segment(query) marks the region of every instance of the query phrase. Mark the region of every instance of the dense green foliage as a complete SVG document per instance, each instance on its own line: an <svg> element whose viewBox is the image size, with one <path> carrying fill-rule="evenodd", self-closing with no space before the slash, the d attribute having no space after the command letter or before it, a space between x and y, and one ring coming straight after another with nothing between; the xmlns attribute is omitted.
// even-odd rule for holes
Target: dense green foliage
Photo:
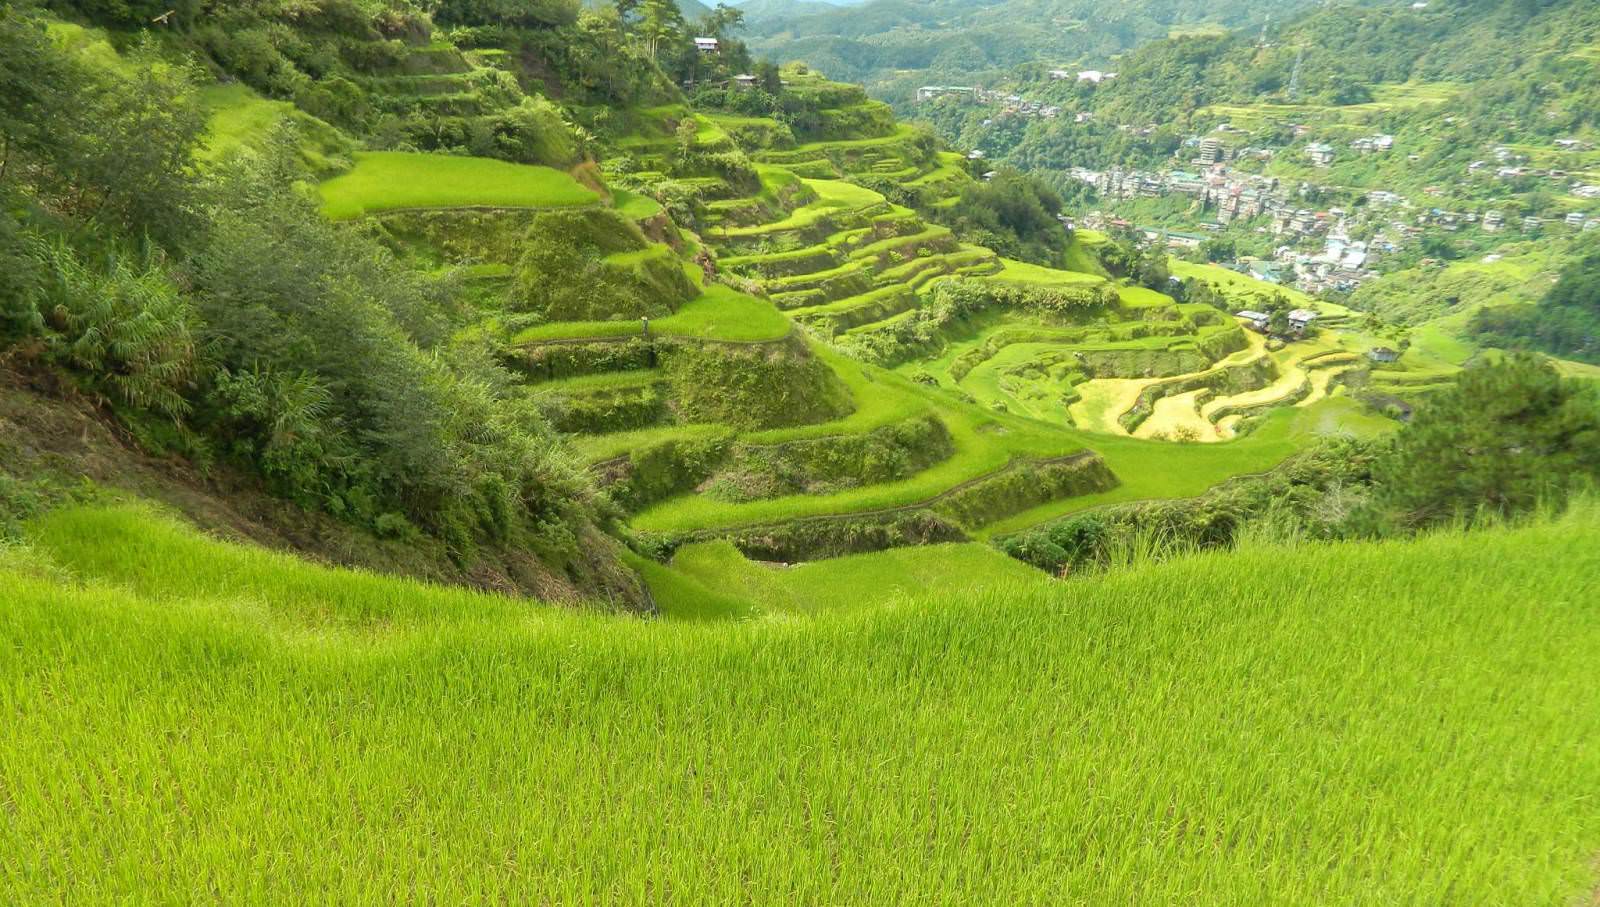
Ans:
<svg viewBox="0 0 1600 907"><path fill-rule="evenodd" d="M1397 519L1408 525L1435 523L1452 516L1484 513L1503 515L1526 511L1542 501L1561 500L1571 489L1600 480L1600 396L1591 382L1561 378L1551 366L1532 357L1516 356L1501 364L1466 369L1453 389L1429 399L1375 467L1382 501L1395 510Z"/></svg>
<svg viewBox="0 0 1600 907"><path fill-rule="evenodd" d="M1004 168L987 181L973 183L962 192L959 201L937 218L956 230L968 241L982 244L1008 257L1059 267L1064 265L1064 256L1071 234L1055 220L1062 210L1061 198L1039 180L1012 168Z"/></svg>
<svg viewBox="0 0 1600 907"><path fill-rule="evenodd" d="M1285 0L1267 5L1236 0L1167 0L1108 4L1083 0L1021 0L976 4L950 0L916 3L887 0L843 7L783 0L761 0L745 7L750 45L757 53L783 60L801 60L846 81L865 83L875 94L899 104L909 101L917 86L929 84L970 85L1021 64L1045 61L1053 65L1100 64L1137 45L1188 27L1254 23L1279 11L1304 5L1297 0Z"/></svg>
<svg viewBox="0 0 1600 907"><path fill-rule="evenodd" d="M584 561L599 517L593 488L537 411L482 348L450 339L458 318L454 279L407 269L377 242L329 224L297 184L304 176L291 132L282 132L256 155L201 173L191 164L203 121L185 70L163 63L135 66L131 75L88 65L53 48L43 28L22 13L4 16L0 60L51 59L59 78L34 89L72 94L8 108L24 127L17 135L52 134L8 148L2 256L21 265L6 272L18 285L5 303L3 328L14 366L62 368L83 389L103 399L148 445L207 461L248 467L279 494L391 536L425 531L448 541L460 559L470 560L478 544L530 546L554 564Z"/></svg>
<svg viewBox="0 0 1600 907"><path fill-rule="evenodd" d="M1555 285L1535 305L1484 308L1475 313L1472 328L1484 345L1512 348L1531 348L1582 361L1600 364L1600 252L1592 252L1566 267Z"/></svg>

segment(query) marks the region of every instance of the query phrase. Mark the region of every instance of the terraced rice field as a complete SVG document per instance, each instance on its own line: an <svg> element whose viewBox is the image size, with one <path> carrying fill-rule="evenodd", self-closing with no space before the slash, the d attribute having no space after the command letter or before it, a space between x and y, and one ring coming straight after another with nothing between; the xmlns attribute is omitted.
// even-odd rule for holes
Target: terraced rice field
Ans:
<svg viewBox="0 0 1600 907"><path fill-rule="evenodd" d="M1285 393L1289 378L1230 400L1188 389L1157 401L1132 438L1121 423L1151 385L1262 357L1259 337L1231 341L1232 321L1136 286L1117 286L1118 303L1090 323L1048 324L1017 312L991 312L936 339L927 356L888 370L850 360L830 347L856 349L913 322L940 281L959 276L1030 289L1073 289L1107 284L1093 251L1106 237L1080 230L1071 246L1081 269L1063 271L999 257L987 249L958 243L949 230L851 180L888 174L952 199L968 179L958 155L928 152L912 129L901 127L890 134L757 152L760 186L756 196L712 200L704 236L721 276L755 292L702 278L692 240L611 254L614 264L677 256L701 293L669 316L640 321L559 321L523 328L508 340L532 356L569 363L539 377L533 397L550 405L584 460L618 476L716 444L768 452L799 443L847 450L892 427L929 419L948 440L950 452L890 478L802 492L781 490L728 499L709 492L686 464L675 486L639 500L630 522L639 531L674 536L915 510L976 489L1003 488L1015 472L1081 455L1101 458L1117 487L1050 500L1034 490L966 512L964 530L979 536L1099 502L1195 494L1230 476L1270 468L1340 417L1325 417L1327 383L1313 384L1311 400ZM405 208L602 205L600 198L560 172L466 158L364 153L354 171L322 185L330 216L344 217ZM630 338L700 341L701 357L746 356L722 381L759 382L763 365L813 357L846 404L833 415L741 431L679 407L681 386L622 357ZM1271 402L1281 396L1299 415L1271 413L1247 436L1224 444L1176 445L1142 438L1191 434L1206 442L1230 438L1237 418L1211 418L1221 406ZM671 151L671 121L693 114L679 107L649 112L630 150L644 156ZM773 129L773 123L697 118L696 144L731 148L730 131ZM656 216L661 207L642 192L615 191L609 203L634 221ZM1202 268L1199 272L1241 295L1262 291L1262 284ZM658 566L645 566L661 582L693 583L693 576L664 577Z"/></svg>
<svg viewBox="0 0 1600 907"><path fill-rule="evenodd" d="M659 335L742 342L770 341L784 337L792 330L791 323L768 302L722 285L704 287L700 296L686 304L674 314L650 321L650 331ZM514 342L520 344L542 341L618 337L642 334L642 324L637 321L574 322L555 322L526 329L516 335Z"/></svg>
<svg viewBox="0 0 1600 907"><path fill-rule="evenodd" d="M567 174L549 167L515 164L492 159L400 152L362 152L355 155L356 165L351 171L319 185L325 215L334 220L344 220L387 211L414 209L483 208L554 208L598 204L599 197Z"/></svg>
<svg viewBox="0 0 1600 907"><path fill-rule="evenodd" d="M1375 86L1373 101L1354 105L1333 106L1309 104L1285 104L1263 103L1247 105L1214 105L1199 109L1199 115L1227 120L1246 127L1275 121L1290 122L1303 122L1314 119L1326 123L1365 123L1392 111L1447 103L1463 91L1466 85L1447 82L1412 82L1408 83L1385 83Z"/></svg>

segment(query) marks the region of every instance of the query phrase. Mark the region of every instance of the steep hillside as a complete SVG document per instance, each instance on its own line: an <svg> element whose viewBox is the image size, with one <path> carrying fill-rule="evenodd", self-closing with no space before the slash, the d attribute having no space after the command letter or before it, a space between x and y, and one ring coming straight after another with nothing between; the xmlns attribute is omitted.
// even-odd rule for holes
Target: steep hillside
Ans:
<svg viewBox="0 0 1600 907"><path fill-rule="evenodd" d="M1498 188L1515 194L1564 190L1570 181L1593 182L1595 111L1600 109L1600 78L1585 49L1600 40L1600 13L1582 0L1530 4L1496 0L1445 0L1416 8L1407 4L1325 6L1262 30L1253 28L1152 42L1119 58L1116 78L1100 83L1050 80L1038 66L1019 69L993 86L1065 111L1057 119L997 117L995 111L947 101L917 108L948 137L1029 170L1151 166L1177 153L1195 156L1182 140L1227 124L1217 136L1231 150L1268 147L1276 151L1266 172L1279 178L1418 194L1431 185L1434 203L1447 207L1485 198ZM1509 163L1559 171L1568 180L1552 187L1524 177L1509 186L1495 185L1496 170ZM1393 138L1393 153L1379 156L1349 152L1350 141L1376 133ZM1339 151L1326 170L1312 165L1305 148L1320 142ZM1484 172L1466 170L1477 159L1495 165Z"/></svg>
<svg viewBox="0 0 1600 907"><path fill-rule="evenodd" d="M1199 494L1222 480L1269 469L1324 435L1385 430L1341 390L1365 374L1350 342L1330 332L1281 349L1238 325L1229 306L1265 290L1221 284L1201 301L1176 301L1200 280L1175 284L1153 260L1133 279L1122 247L1058 224L1046 198L1012 177L981 182L964 161L863 93L801 67L701 85L686 99L664 86L662 69L628 87L586 83L583 69L536 53L555 39L531 27L434 30L420 16L405 40L368 35L292 107L236 86L206 91L205 155L191 175L218 199L197 234L173 234L197 250L151 266L204 352L159 386L167 412L70 357L79 323L41 314L29 368L64 367L138 428L145 444L258 473L266 490L392 539L439 539L465 570L494 550L525 548L582 590L613 598L611 533L658 557L685 543L724 538L756 557L792 560L1013 532L1096 504ZM68 60L102 60L134 72L164 72L146 52L122 55L91 31L55 22ZM329 123L306 110L317 89L360 85L358 112ZM100 280L89 267L24 242L20 260ZM598 100L611 91L658 93L663 103L582 104L579 88ZM566 69L561 106L534 75ZM984 243L1078 268L1074 272L1005 256ZM44 182L31 191L43 208L57 203ZM195 49L170 35L169 57ZM317 182L314 203L296 186Z"/></svg>

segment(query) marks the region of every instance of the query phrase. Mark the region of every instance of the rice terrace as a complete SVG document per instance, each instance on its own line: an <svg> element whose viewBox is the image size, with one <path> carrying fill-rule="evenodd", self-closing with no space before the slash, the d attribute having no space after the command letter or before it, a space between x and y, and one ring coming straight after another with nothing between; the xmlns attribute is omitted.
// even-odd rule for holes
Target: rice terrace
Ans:
<svg viewBox="0 0 1600 907"><path fill-rule="evenodd" d="M1307 288L1280 275L1297 250L1281 231L1208 222L1212 237L1126 220L1061 166L994 164L973 143L982 130L1032 129L1016 159L1050 160L1041 129L1071 129L1080 159L1203 153L1136 124L1105 128L1127 80L1096 55L1005 62L1084 114L1059 117L1028 96L929 86L911 111L829 77L798 19L792 59L754 57L740 36L777 8L517 0L315 0L297 5L0 1L0 900L7 903L296 902L1151 904L1598 904L1600 893L1600 358L1586 314L1600 291L1599 231L1521 236L1479 256L1434 213L1403 224L1416 243L1354 291ZM1325 65L1232 3L1145 26L1156 55L1230 47L1249 29L1262 96L1191 95L1169 111L1173 124L1231 118L1252 143L1302 140L1285 118L1338 130L1421 116L1439 136L1477 120L1476 83L1444 59L1421 75ZM1583 56L1534 45L1577 142L1589 141ZM1306 182L1291 191L1350 220L1371 202ZM1539 29L1600 27L1574 0L1553 0ZM1052 0L1073 33L1112 33L1089 7ZM1295 29L1331 28L1308 3L1274 0ZM1241 264L1222 254L1254 243L1282 244ZM986 103L986 126L939 128ZM1280 167L1253 145L1229 159ZM891 4L867 0L863 29Z"/></svg>

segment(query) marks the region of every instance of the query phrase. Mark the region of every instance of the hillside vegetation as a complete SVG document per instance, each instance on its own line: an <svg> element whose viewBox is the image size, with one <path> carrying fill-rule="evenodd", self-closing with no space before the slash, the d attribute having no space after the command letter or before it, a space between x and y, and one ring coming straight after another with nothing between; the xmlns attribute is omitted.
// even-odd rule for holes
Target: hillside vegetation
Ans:
<svg viewBox="0 0 1600 907"><path fill-rule="evenodd" d="M1600 36L1600 18L1593 4L1575 0L1528 4L1506 0L1437 0L1426 5L1339 3L1275 18L1269 28L1243 27L1221 33L1184 35L1144 44L1115 61L1116 78L1099 83L1050 79L1048 60L1037 58L987 83L1067 113L1057 118L997 117L994 108L945 101L917 106L916 113L951 140L1028 171L1061 174L1070 168L1155 167L1184 152L1183 167L1193 155L1181 143L1225 124L1233 133L1216 133L1232 149L1284 146L1261 170L1282 180L1415 195L1429 189L1430 203L1448 209L1481 201L1490 194L1513 196L1499 203L1517 212L1546 216L1560 194L1532 177L1496 182L1493 170L1469 176L1467 168L1502 146L1531 166L1558 170L1592 183L1600 78L1583 51ZM1328 168L1313 167L1304 148L1320 141L1342 149L1359 137L1381 133L1393 137L1394 155L1341 154ZM1586 139L1590 147L1556 148L1555 139Z"/></svg>
<svg viewBox="0 0 1600 907"><path fill-rule="evenodd" d="M1514 325L1550 265L1546 249L1414 275L1461 296L1448 318L1409 324L1399 362L1368 355L1397 330L1334 303L1070 223L1064 198L1038 177L968 159L857 86L754 58L737 36L741 11L660 0L583 6L563 0L309 0L292 4L60 0L0 5L0 855L0 902L351 901L602 903L1107 903L1578 902L1596 891L1598 740L1600 395L1577 364L1478 350L1465 330ZM1582 322L1587 265L1540 302ZM1199 7L1138 4L1119 13L1138 25L1200 15Z"/></svg>
<svg viewBox="0 0 1600 907"><path fill-rule="evenodd" d="M863 83L875 94L905 109L918 86L931 84L986 85L994 76L1020 64L1040 62L1062 67L1099 67L1137 45L1177 33L1208 32L1286 15L1305 5L1301 0L1275 0L1271 3L1195 2L1188 0L1147 0L1110 4L1062 0L1012 0L984 3L880 1L842 7L800 0L761 0L745 5L748 41L755 52L781 61L800 60L848 81Z"/></svg>
<svg viewBox="0 0 1600 907"><path fill-rule="evenodd" d="M1062 202L1039 183L1013 171L981 174L861 90L802 67L756 67L748 85L727 78L742 50L680 57L691 30L604 10L540 24L451 7L431 16L404 5L366 12L364 28L273 18L241 19L241 28L290 28L338 49L336 65L283 54L277 65L306 76L270 102L236 83L220 91L200 67L252 74L208 30L133 37L36 15L13 18L10 43L61 70L62 89L22 80L29 102L13 118L30 129L55 126L93 137L81 153L32 137L11 191L25 212L11 233L26 306L12 329L25 373L58 369L113 418L132 427L140 445L254 474L269 491L388 539L441 540L457 567L484 576L484 585L547 592L559 586L651 611L635 561L718 539L753 557L797 561L927 543L1006 538L1087 510L1199 495L1228 480L1267 472L1335 436L1382 437L1419 394L1441 389L1466 359L1443 339L1418 338L1405 362L1376 369L1362 355L1376 339L1340 309L1225 270L1167 259L1059 221ZM168 130L159 136L179 178L155 165L112 175L103 165L149 139L55 112L51 90L63 90L72 85L122 105L142 80L164 87ZM1296 342L1269 341L1231 315L1243 306L1320 308L1318 328ZM552 54L552 41L619 42L650 61L644 76L615 83L600 62ZM96 343L105 321L150 325L132 354ZM62 191L63 181L99 180L109 201L88 216ZM320 92L356 91L362 102L338 113L314 102ZM85 227L69 244L60 217ZM159 255L134 240L143 234L162 244Z"/></svg>

